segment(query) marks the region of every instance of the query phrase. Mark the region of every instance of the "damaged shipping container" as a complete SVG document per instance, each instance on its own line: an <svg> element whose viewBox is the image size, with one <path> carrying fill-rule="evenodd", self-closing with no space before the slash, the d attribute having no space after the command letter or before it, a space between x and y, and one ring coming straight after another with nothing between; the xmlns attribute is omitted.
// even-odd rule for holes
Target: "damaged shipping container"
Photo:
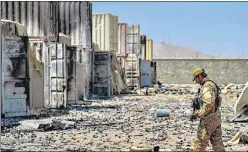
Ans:
<svg viewBox="0 0 248 152"><path fill-rule="evenodd" d="M94 63L93 82L93 93L95 96L96 94L98 98L109 98L111 95L112 90L111 89L111 68L110 63L111 59L110 56L110 52L94 52Z"/></svg>
<svg viewBox="0 0 248 152"><path fill-rule="evenodd" d="M59 32L64 34L70 37L71 39L71 44L74 45L79 45L83 47L81 48L92 48L92 6L91 2L85 2L81 1L75 2L69 1L67 2L59 2Z"/></svg>
<svg viewBox="0 0 248 152"><path fill-rule="evenodd" d="M27 32L28 36L34 36L46 38L50 41L57 41L58 31L58 2L30 2L21 2L2 1L1 4L1 14L2 20L8 20L17 22L26 26L27 28Z"/></svg>
<svg viewBox="0 0 248 152"><path fill-rule="evenodd" d="M118 49L118 16L116 16L109 14L93 14L92 24L93 31L92 33L93 37L93 41L92 42L100 49L97 51L112 51L116 52Z"/></svg>
<svg viewBox="0 0 248 152"><path fill-rule="evenodd" d="M30 105L29 86L30 82L29 81L29 65L27 47L28 49L28 38L24 36L20 37L21 36L12 36L2 35L2 45L1 49L2 55L1 61L2 59L2 81L2 100L1 104L2 108L2 114L7 117L20 116L26 116L30 115L29 106Z"/></svg>

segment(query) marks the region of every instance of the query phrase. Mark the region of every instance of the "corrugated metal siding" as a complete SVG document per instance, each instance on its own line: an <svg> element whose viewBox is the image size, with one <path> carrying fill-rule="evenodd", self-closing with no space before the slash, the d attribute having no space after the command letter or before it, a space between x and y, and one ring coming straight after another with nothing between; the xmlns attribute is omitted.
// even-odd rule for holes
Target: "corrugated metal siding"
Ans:
<svg viewBox="0 0 248 152"><path fill-rule="evenodd" d="M141 35L140 40L140 50L141 48L140 53L140 57L142 60L146 60L146 36L145 35Z"/></svg>
<svg viewBox="0 0 248 152"><path fill-rule="evenodd" d="M137 25L127 25L126 32L126 53L129 54L137 54L135 55L140 56L140 26L139 24Z"/></svg>
<svg viewBox="0 0 248 152"><path fill-rule="evenodd" d="M91 48L92 46L92 6L91 2L82 2L84 1L74 2L69 1L65 2L59 2L59 32L61 32L65 34L66 35L71 37L71 44L74 45L82 45L83 48Z"/></svg>
<svg viewBox="0 0 248 152"><path fill-rule="evenodd" d="M46 37L51 41L57 41L58 31L58 21L57 23L58 15L58 2L12 2L8 1L10 2L1 2L1 11L2 19L15 21L16 22L23 24L27 26L27 30L28 36Z"/></svg>
<svg viewBox="0 0 248 152"><path fill-rule="evenodd" d="M153 59L153 40L151 39L147 39L146 42L146 60L148 60L152 61Z"/></svg>
<svg viewBox="0 0 248 152"><path fill-rule="evenodd" d="M39 65L39 72L35 70L32 68L30 68L30 88L30 98L32 99L30 103L30 108L44 108L44 66L42 62L42 51L43 44L41 39L29 39L30 46L32 51L35 55L37 60L40 62ZM32 67L32 65L29 66Z"/></svg>
<svg viewBox="0 0 248 152"><path fill-rule="evenodd" d="M127 24L125 23L119 23L118 26L118 49L117 54L120 55L125 55L126 53L126 28Z"/></svg>
<svg viewBox="0 0 248 152"><path fill-rule="evenodd" d="M32 92L32 99L30 108L44 108L44 67L43 63L41 63L40 68L40 72L34 71L32 74L31 82Z"/></svg>
<svg viewBox="0 0 248 152"><path fill-rule="evenodd" d="M92 22L93 26L93 43L97 44L99 46L99 50L104 51L108 51L106 50L117 52L118 48L118 16L116 16L109 14L93 14L93 18Z"/></svg>

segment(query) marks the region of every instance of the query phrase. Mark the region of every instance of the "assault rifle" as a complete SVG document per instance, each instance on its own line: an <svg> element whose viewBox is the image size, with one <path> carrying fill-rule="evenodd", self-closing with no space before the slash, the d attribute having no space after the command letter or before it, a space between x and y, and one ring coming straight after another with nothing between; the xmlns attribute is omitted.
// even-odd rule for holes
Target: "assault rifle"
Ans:
<svg viewBox="0 0 248 152"><path fill-rule="evenodd" d="M190 119L190 121L196 120L196 117L194 116L196 111L200 109L204 102L201 98L199 98L200 89L198 89L198 91L197 98L193 99L191 106L192 109L193 107L193 113Z"/></svg>

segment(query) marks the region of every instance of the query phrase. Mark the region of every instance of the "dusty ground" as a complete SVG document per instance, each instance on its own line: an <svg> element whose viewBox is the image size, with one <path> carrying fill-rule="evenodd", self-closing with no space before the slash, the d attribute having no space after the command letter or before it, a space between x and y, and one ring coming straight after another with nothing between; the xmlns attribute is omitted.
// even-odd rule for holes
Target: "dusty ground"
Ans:
<svg viewBox="0 0 248 152"><path fill-rule="evenodd" d="M68 150L72 150L105 151L129 151L130 146L143 147L147 147L160 146L161 151L180 151L192 148L192 142L196 132L198 121L192 122L189 119L184 113L185 111L190 109L190 102L193 95L188 94L176 95L157 94L154 96L139 96L129 95L117 97L110 101L98 102L94 108L82 108L85 106L74 107L70 107L69 112L55 118L59 118L76 121L77 125L77 129L63 130L59 130L43 132L37 131L28 132L20 131L15 127L2 131L1 142L2 149L33 150L43 151ZM231 139L235 135L237 131L248 129L247 124L241 123L228 123L227 120L233 113L233 107L234 103L230 98L226 96L223 102L222 113L223 138L226 150L235 151L243 151L248 150L248 145L241 144L233 145L227 145L227 141ZM170 117L155 118L155 108L169 108L171 112ZM211 145L207 148L211 151Z"/></svg>

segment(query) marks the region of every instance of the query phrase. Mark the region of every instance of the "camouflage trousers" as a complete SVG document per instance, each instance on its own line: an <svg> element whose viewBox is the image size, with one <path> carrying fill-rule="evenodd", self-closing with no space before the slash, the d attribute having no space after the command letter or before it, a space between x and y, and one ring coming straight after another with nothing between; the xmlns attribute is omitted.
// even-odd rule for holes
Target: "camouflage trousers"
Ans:
<svg viewBox="0 0 248 152"><path fill-rule="evenodd" d="M222 139L222 133L221 124L221 120L218 118L215 123L213 116L210 124L210 122L206 122L203 120L201 120L200 124L199 124L196 138L194 140L194 144L193 151L205 151L207 146L208 146L210 140L212 147L214 151L222 152L225 151L224 146Z"/></svg>

